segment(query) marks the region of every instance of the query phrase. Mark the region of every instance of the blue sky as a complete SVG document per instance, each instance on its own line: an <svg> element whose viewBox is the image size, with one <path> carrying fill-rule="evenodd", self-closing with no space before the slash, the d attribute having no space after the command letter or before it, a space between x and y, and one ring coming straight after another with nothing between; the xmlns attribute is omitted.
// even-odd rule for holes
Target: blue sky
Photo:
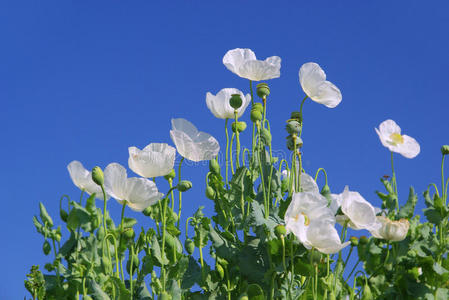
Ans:
<svg viewBox="0 0 449 300"><path fill-rule="evenodd" d="M151 142L171 142L169 135L171 117L182 117L215 136L224 147L224 124L208 111L205 101L206 92L216 93L224 87L234 87L248 93L248 83L223 67L222 58L228 49L252 48L260 59L277 54L282 58L281 77L267 82L271 89L268 114L273 132L273 148L285 152L285 121L293 110L298 110L303 94L298 81L298 69L304 62L314 61L321 65L332 82L342 90L343 100L337 108L330 109L308 100L304 108L304 158L306 171L313 173L321 166L327 170L332 191L341 192L345 185L359 192L374 205L381 205L373 191L382 188L378 178L390 172L389 152L380 143L374 128L387 118L395 119L405 133L416 138L421 145L421 154L412 160L395 155L400 197L402 203L412 184L420 195L418 209L424 208L422 193L430 182L439 183L440 145L449 143L449 124L447 120L449 71L449 4L445 1L292 1L224 1L2 1L0 5L0 97L2 105L0 111L1 161L3 170L0 174L3 197L3 240L0 252L3 258L0 299L19 299L26 294L23 281L32 264L44 265L49 259L42 254L42 237L36 233L32 223L32 216L39 213L38 202L44 202L50 214L57 220L59 198L63 193L78 199L79 192L70 179L65 166L72 160L80 160L88 168L98 165L104 167L112 161L127 165L128 146L143 147ZM183 177L193 180L194 188L185 195L183 215L190 215L200 205L206 206L206 212L211 213L212 205L204 196L204 177L207 165L184 168ZM118 220L120 206L111 200L109 207ZM249 132L243 136L243 144L249 145ZM127 215L137 217L135 213L127 209ZM149 224L147 220L139 219L142 225Z"/></svg>

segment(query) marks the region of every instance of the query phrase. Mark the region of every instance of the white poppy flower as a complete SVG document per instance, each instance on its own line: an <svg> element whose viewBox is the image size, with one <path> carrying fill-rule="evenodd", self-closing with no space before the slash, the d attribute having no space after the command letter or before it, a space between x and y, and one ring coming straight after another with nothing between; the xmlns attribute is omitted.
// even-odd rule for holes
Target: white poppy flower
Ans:
<svg viewBox="0 0 449 300"><path fill-rule="evenodd" d="M128 179L126 169L118 163L111 163L106 167L104 172L105 182L105 190L122 205L125 200L126 203L132 210L140 212L146 208L158 202L162 198L163 194L159 193L155 183L145 178L140 178L134 177Z"/></svg>
<svg viewBox="0 0 449 300"><path fill-rule="evenodd" d="M98 185L92 180L92 176L91 172L85 169L81 162L75 160L68 164L67 168L69 172L71 178L73 182L76 186L90 195L94 193L97 199L104 200L103 193L100 186ZM109 195L106 194L106 199L109 199Z"/></svg>
<svg viewBox="0 0 449 300"><path fill-rule="evenodd" d="M251 97L250 93L245 96L240 90L233 88L224 88L214 95L209 92L206 95L206 102L207 106L214 116L221 119L234 119L234 108L232 108L229 101L232 94L240 94L242 101L242 106L237 109L238 113L238 117L242 116L245 110L251 101Z"/></svg>
<svg viewBox="0 0 449 300"><path fill-rule="evenodd" d="M370 232L375 238L384 239L392 241L401 241L405 239L407 235L410 225L408 219L401 219L397 221L393 221L383 216L378 216L377 219L379 226L376 230L370 230Z"/></svg>
<svg viewBox="0 0 449 300"><path fill-rule="evenodd" d="M332 83L326 80L326 75L325 73L318 64L311 62L302 65L299 71L299 79L301 86L303 90L309 98L316 102L324 105L330 108L334 108L340 103L342 99L342 95L339 89Z"/></svg>
<svg viewBox="0 0 449 300"><path fill-rule="evenodd" d="M331 209L327 207L328 202L326 198L318 193L314 192L301 192L293 194L292 200L285 214L285 220L287 232L293 232L295 235L306 248L310 249L313 247L323 253L329 254L338 252L343 248L347 246L351 242L341 243L339 236L334 226L335 222L335 218Z"/></svg>
<svg viewBox="0 0 449 300"><path fill-rule="evenodd" d="M393 120L389 119L379 124L379 129L375 128L376 132L378 135L383 146L387 147L390 151L398 153L402 155L407 158L414 158L419 154L420 150L420 146L417 141L413 138L409 136L405 135L401 135L401 128Z"/></svg>
<svg viewBox="0 0 449 300"><path fill-rule="evenodd" d="M214 137L207 133L198 131L196 127L190 122L181 118L171 120L172 126L170 133L171 138L175 144L178 152L185 158L197 162L204 160L211 160L218 154L220 147L218 142Z"/></svg>
<svg viewBox="0 0 449 300"><path fill-rule="evenodd" d="M223 64L232 72L243 78L245 78L254 81L261 81L280 77L281 58L277 56L269 57L263 61L257 59L255 53L250 49L244 49L239 48L230 50L223 56Z"/></svg>
<svg viewBox="0 0 449 300"><path fill-rule="evenodd" d="M370 230L374 230L379 227L376 217L377 210L357 192L349 191L349 187L345 187L345 189L340 198L341 209L345 216L337 216L337 220L340 224L344 224L344 222L349 221L348 226L353 229L358 230L365 229Z"/></svg>
<svg viewBox="0 0 449 300"><path fill-rule="evenodd" d="M176 154L176 149L168 144L162 143L151 143L141 150L135 147L129 147L129 158L128 162L129 168L142 177L149 178L163 176L167 175L173 168Z"/></svg>

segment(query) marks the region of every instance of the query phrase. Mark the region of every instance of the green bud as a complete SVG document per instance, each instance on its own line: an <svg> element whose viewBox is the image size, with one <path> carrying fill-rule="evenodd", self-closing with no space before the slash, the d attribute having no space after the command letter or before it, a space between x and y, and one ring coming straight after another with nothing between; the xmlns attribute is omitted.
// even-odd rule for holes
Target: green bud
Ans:
<svg viewBox="0 0 449 300"><path fill-rule="evenodd" d="M143 210L142 212L145 216L149 216L147 217L151 216L152 210L152 206L149 206Z"/></svg>
<svg viewBox="0 0 449 300"><path fill-rule="evenodd" d="M261 128L261 137L264 142L265 145L270 145L271 143L272 137L270 131L265 128Z"/></svg>
<svg viewBox="0 0 449 300"><path fill-rule="evenodd" d="M232 94L230 99L229 102L231 107L235 109L237 109L241 107L242 105L242 99L240 95L241 94Z"/></svg>
<svg viewBox="0 0 449 300"><path fill-rule="evenodd" d="M216 193L212 187L208 186L206 187L206 191L205 193L207 198L212 199L210 200L214 200L216 195Z"/></svg>
<svg viewBox="0 0 449 300"><path fill-rule="evenodd" d="M192 182L187 180L183 180L179 182L177 186L179 191L184 192L190 189L191 187L192 189Z"/></svg>
<svg viewBox="0 0 449 300"><path fill-rule="evenodd" d="M301 127L300 123L296 120L289 120L288 122L287 120L286 130L289 134L294 135L292 134L299 135L301 128Z"/></svg>
<svg viewBox="0 0 449 300"><path fill-rule="evenodd" d="M216 264L216 268L215 268L219 275L222 280L224 277L224 270L223 268L220 264Z"/></svg>
<svg viewBox="0 0 449 300"><path fill-rule="evenodd" d="M172 169L168 174L163 177L167 180L172 179L174 179L176 175L176 174L174 169Z"/></svg>
<svg viewBox="0 0 449 300"><path fill-rule="evenodd" d="M216 175L220 175L220 167L218 163L217 159L214 158L209 161L209 168L210 172Z"/></svg>
<svg viewBox="0 0 449 300"><path fill-rule="evenodd" d="M285 226L281 225L277 225L275 228L275 233L278 238L281 238L281 236L285 236L286 234L286 230Z"/></svg>
<svg viewBox="0 0 449 300"><path fill-rule="evenodd" d="M132 259L128 259L126 266L126 269L128 273L129 275L130 273L131 262L132 262L133 272L133 274L136 272L139 266L139 262L140 263L137 255L134 255L132 261L130 260Z"/></svg>
<svg viewBox="0 0 449 300"><path fill-rule="evenodd" d="M264 110L263 104L258 102L257 102L253 104L252 109L252 110L256 110L260 112L262 114Z"/></svg>
<svg viewBox="0 0 449 300"><path fill-rule="evenodd" d="M184 246L188 254L192 255L194 251L195 247L194 243L191 239L187 238L185 241Z"/></svg>
<svg viewBox="0 0 449 300"><path fill-rule="evenodd" d="M172 296L170 295L166 292L162 292L159 299L164 300L172 300Z"/></svg>
<svg viewBox="0 0 449 300"><path fill-rule="evenodd" d="M252 122L256 123L257 121L261 121L263 117L262 112L261 112L258 110L253 108L251 111L250 116Z"/></svg>
<svg viewBox="0 0 449 300"><path fill-rule="evenodd" d="M359 243L362 245L366 245L369 241L369 239L365 236L361 236L359 239Z"/></svg>
<svg viewBox="0 0 449 300"><path fill-rule="evenodd" d="M62 221L67 222L68 216L68 214L65 210L61 209L60 210L60 216L61 220L64 220Z"/></svg>
<svg viewBox="0 0 449 300"><path fill-rule="evenodd" d="M448 155L449 153L449 145L444 145L441 147L441 151L442 155Z"/></svg>
<svg viewBox="0 0 449 300"><path fill-rule="evenodd" d="M356 238L358 237L353 236L350 238L351 246L355 247L358 246L359 242L360 241Z"/></svg>
<svg viewBox="0 0 449 300"><path fill-rule="evenodd" d="M288 178L284 178L281 182L281 192L283 192L284 193L288 191L288 186L289 180Z"/></svg>
<svg viewBox="0 0 449 300"><path fill-rule="evenodd" d="M102 186L104 183L104 176L103 172L99 166L95 166L92 170L92 179L97 185Z"/></svg>
<svg viewBox="0 0 449 300"><path fill-rule="evenodd" d="M48 227L53 227L53 223L52 218L51 218L46 210L45 206L40 202L39 204L40 208L40 215L41 219L44 224L46 223L50 226Z"/></svg>
<svg viewBox="0 0 449 300"><path fill-rule="evenodd" d="M108 274L112 273L112 264L110 260L105 256L101 258L101 264L105 273Z"/></svg>
<svg viewBox="0 0 449 300"><path fill-rule="evenodd" d="M270 94L270 90L268 85L265 83L259 83L256 90L257 94L260 98L265 98Z"/></svg>
<svg viewBox="0 0 449 300"><path fill-rule="evenodd" d="M172 215L171 215L173 222L177 222L178 220L178 214L176 212L172 211Z"/></svg>
<svg viewBox="0 0 449 300"><path fill-rule="evenodd" d="M50 253L51 249L50 242L49 244L48 240L45 240L44 244L43 245L43 251L45 255L48 255Z"/></svg>
<svg viewBox="0 0 449 300"><path fill-rule="evenodd" d="M135 233L133 229L134 228L126 228L123 233L123 235L125 239L125 240L129 240L134 239L135 235Z"/></svg>
<svg viewBox="0 0 449 300"><path fill-rule="evenodd" d="M232 124L232 130L235 134L237 128L238 132L243 132L247 127L247 126L246 122L242 121L238 121L237 124L237 126L234 124L236 124L234 121Z"/></svg>
<svg viewBox="0 0 449 300"><path fill-rule="evenodd" d="M54 264L48 263L47 262L44 266L44 268L49 272L51 272L56 268L52 265Z"/></svg>

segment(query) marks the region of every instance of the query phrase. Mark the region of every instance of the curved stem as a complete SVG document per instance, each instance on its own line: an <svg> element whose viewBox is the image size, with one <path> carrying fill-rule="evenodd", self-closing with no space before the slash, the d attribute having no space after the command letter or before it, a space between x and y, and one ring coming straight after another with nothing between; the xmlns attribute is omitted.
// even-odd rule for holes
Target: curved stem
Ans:
<svg viewBox="0 0 449 300"><path fill-rule="evenodd" d="M433 186L436 194L438 198L439 196L439 192L437 187L434 183L430 183L428 186L427 191L431 192L429 190L431 186Z"/></svg>
<svg viewBox="0 0 449 300"><path fill-rule="evenodd" d="M326 186L328 184L328 180L327 173L324 168L319 168L316 173L315 177L315 181L316 183L320 170L325 176L325 182Z"/></svg>
<svg viewBox="0 0 449 300"><path fill-rule="evenodd" d="M189 223L188 223L190 219L192 219L195 217L189 217L188 219L187 217L185 229L185 234L187 240L188 237L188 227Z"/></svg>
<svg viewBox="0 0 449 300"><path fill-rule="evenodd" d="M103 216L103 223L105 234L106 236L107 232L106 217L106 210L107 204L106 193L104 187L104 185L102 185L100 186L102 190L104 203Z"/></svg>
<svg viewBox="0 0 449 300"><path fill-rule="evenodd" d="M346 280L346 284L355 270L357 266L360 262L360 258L359 257L356 263L348 276Z"/></svg>
<svg viewBox="0 0 449 300"><path fill-rule="evenodd" d="M251 156L250 158L250 152L248 148L244 148L243 152L242 153L242 162L243 166L246 166L245 153L246 151L247 157L250 161Z"/></svg>
<svg viewBox="0 0 449 300"><path fill-rule="evenodd" d="M67 195L62 195L59 202L59 208L61 211L62 207L62 201L65 197L67 199L68 203L68 213L70 213L70 197Z"/></svg>
<svg viewBox="0 0 449 300"><path fill-rule="evenodd" d="M179 199L178 216L177 225L177 229L179 229L180 221L181 217L182 203L182 193L183 192L179 191ZM181 170L182 164L184 160L184 157L182 157L179 164L178 171L178 185L181 181Z"/></svg>
<svg viewBox="0 0 449 300"><path fill-rule="evenodd" d="M120 231L119 246L119 250L121 247L123 231L123 227L124 213L127 201L125 199L123 202L121 213L121 217L120 228L119 233ZM122 263L122 259L120 259L120 263L122 278L123 283L125 279L124 274Z"/></svg>
<svg viewBox="0 0 449 300"><path fill-rule="evenodd" d="M171 195L171 209L173 213L174 211L174 198L173 185L173 181L170 177L168 181L169 182L169 186L171 190L170 197Z"/></svg>
<svg viewBox="0 0 449 300"><path fill-rule="evenodd" d="M228 125L228 118L226 118L225 121L225 125L226 143L226 154L225 152L226 162L225 169L226 169L225 173L226 181L226 185L230 184L229 183L228 179L228 175L229 157L229 142Z"/></svg>

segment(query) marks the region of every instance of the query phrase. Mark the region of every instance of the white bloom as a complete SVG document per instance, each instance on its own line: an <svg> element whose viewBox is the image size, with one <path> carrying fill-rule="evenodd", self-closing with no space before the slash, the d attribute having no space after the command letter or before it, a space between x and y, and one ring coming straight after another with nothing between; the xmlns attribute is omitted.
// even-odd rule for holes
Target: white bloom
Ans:
<svg viewBox="0 0 449 300"><path fill-rule="evenodd" d="M340 238L334 226L335 222L335 218L331 209L327 207L328 202L326 198L318 193L314 192L301 192L293 194L292 200L285 214L285 220L287 232L293 232L305 247L309 249L313 247L323 253L328 254L336 253L351 243L349 242L341 243Z"/></svg>
<svg viewBox="0 0 449 300"><path fill-rule="evenodd" d="M301 86L303 90L309 98L316 102L324 105L330 108L334 108L340 103L342 99L342 95L339 89L332 83L326 80L326 75L325 73L318 64L311 62L302 65L299 71L299 79Z"/></svg>
<svg viewBox="0 0 449 300"><path fill-rule="evenodd" d="M163 194L159 193L155 183L145 178L139 178L135 177L131 178L127 177L126 169L118 163L111 163L106 167L104 172L105 180L105 190L122 205L125 200L128 206L133 210L139 212L156 203L162 198Z"/></svg>
<svg viewBox="0 0 449 300"><path fill-rule="evenodd" d="M371 234L375 237L380 239L384 239L394 241L401 241L405 239L407 235L410 225L408 219L401 219L397 221L393 221L383 216L377 216L377 220L380 226L374 230L370 230Z"/></svg>
<svg viewBox="0 0 449 300"><path fill-rule="evenodd" d="M171 120L172 126L172 130L170 131L170 135L178 151L183 157L196 162L213 159L218 153L220 148L218 141L214 137L207 133L198 131L194 125L185 119L179 118Z"/></svg>
<svg viewBox="0 0 449 300"><path fill-rule="evenodd" d="M401 135L401 129L393 120L389 119L380 124L379 129L375 128L376 132L378 135L383 146L387 147L390 151L398 153L402 155L407 158L414 158L419 154L420 150L420 146L417 141L413 138L409 136L405 135Z"/></svg>
<svg viewBox="0 0 449 300"><path fill-rule="evenodd" d="M81 162L77 161L73 161L68 164L67 168L69 172L71 178L73 182L76 186L90 195L94 193L97 199L104 200L103 193L100 186L95 183L92 179L92 175L90 171L86 170L83 166ZM106 194L106 199L109 199L109 195Z"/></svg>
<svg viewBox="0 0 449 300"><path fill-rule="evenodd" d="M214 95L209 92L206 95L206 102L207 106L214 116L221 119L234 119L234 108L232 108L229 101L232 94L240 94L242 101L242 106L237 109L238 113L238 117L241 117L247 107L251 101L251 97L250 93L245 96L240 90L233 88L224 88Z"/></svg>
<svg viewBox="0 0 449 300"><path fill-rule="evenodd" d="M258 81L271 79L280 77L281 58L277 56L269 57L263 61L257 59L255 53L250 49L244 49L238 48L236 49L230 50L223 56L223 64L232 72L243 78L245 78L254 81Z"/></svg>
<svg viewBox="0 0 449 300"><path fill-rule="evenodd" d="M173 168L176 154L176 149L168 144L162 143L153 143L146 146L142 151L135 147L129 147L129 158L128 162L129 168L139 175L143 177L149 178L167 175Z"/></svg>
<svg viewBox="0 0 449 300"><path fill-rule="evenodd" d="M340 198L341 209L345 216L341 216L336 220L340 223L343 223L347 220L349 220L348 226L353 229L357 230L364 229L370 230L374 230L379 227L376 217L377 210L357 192L349 191L348 187L346 187Z"/></svg>

